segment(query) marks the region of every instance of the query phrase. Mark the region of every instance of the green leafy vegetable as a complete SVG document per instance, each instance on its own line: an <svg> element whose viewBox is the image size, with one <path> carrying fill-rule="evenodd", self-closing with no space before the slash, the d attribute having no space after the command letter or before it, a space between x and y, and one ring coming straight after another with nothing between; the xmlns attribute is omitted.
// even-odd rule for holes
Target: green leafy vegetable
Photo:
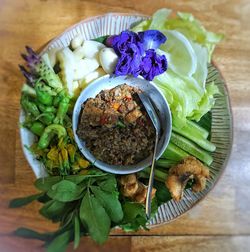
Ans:
<svg viewBox="0 0 250 252"><path fill-rule="evenodd" d="M176 127L181 128L186 124L187 119L199 121L201 117L209 111L213 105L215 100L214 95L219 93L218 89L213 85L209 85L205 86L208 71L207 66L211 59L211 56L215 46L224 36L209 32L190 14L186 13L178 13L176 18L169 18L171 10L165 9L161 9L154 14L151 19L142 22L132 29L135 31L143 31L149 29L155 29L159 30L166 35L167 41L160 47L159 54L165 54L168 60L168 70L164 73L154 78L154 82L160 87L169 103L174 121Z"/></svg>
<svg viewBox="0 0 250 252"><path fill-rule="evenodd" d="M123 228L123 230L128 232L131 231L137 231L140 227L144 227L142 228L146 229L146 224L147 220L145 212L145 208L144 205L138 203L132 202L125 202L123 205L124 218L123 219L121 227Z"/></svg>
<svg viewBox="0 0 250 252"><path fill-rule="evenodd" d="M71 238L71 232L72 231L68 230L64 232L55 237L50 243L47 248L47 252L61 252L65 251Z"/></svg>
<svg viewBox="0 0 250 252"><path fill-rule="evenodd" d="M47 193L47 195L53 199L63 202L68 202L76 200L80 198L81 196L82 191L81 187L80 187L72 182L65 180L63 180L58 183L52 186L50 190Z"/></svg>
<svg viewBox="0 0 250 252"><path fill-rule="evenodd" d="M117 223L122 220L123 216L123 213L122 208L120 202L118 198L118 193L106 192L98 189L100 188L92 186L91 189L95 196L99 201L106 211L110 218L113 222Z"/></svg>
<svg viewBox="0 0 250 252"><path fill-rule="evenodd" d="M82 200L80 210L80 218L83 225L87 228L89 233L93 239L94 240L99 244L103 243L107 240L110 229L110 225L111 225L110 219L105 210L99 201L92 195L88 192Z"/></svg>
<svg viewBox="0 0 250 252"><path fill-rule="evenodd" d="M64 213L66 205L65 203L55 200L51 200L47 202L46 202L42 208L39 210L40 214L49 219L50 219L54 221L59 221L61 217Z"/></svg>
<svg viewBox="0 0 250 252"><path fill-rule="evenodd" d="M32 230L30 229L21 227L14 231L14 235L28 239L37 239L43 241L48 241L51 237L51 233L43 233L43 234Z"/></svg>
<svg viewBox="0 0 250 252"><path fill-rule="evenodd" d="M52 177L41 178L37 179L34 184L36 188L42 191L49 191L53 185L61 181L62 179L61 177L57 176L50 176Z"/></svg>
<svg viewBox="0 0 250 252"><path fill-rule="evenodd" d="M43 197L43 193L38 193L40 194L37 194L26 197L14 199L10 201L9 206L11 208L16 208L24 206L34 201L39 199L42 195Z"/></svg>
<svg viewBox="0 0 250 252"><path fill-rule="evenodd" d="M156 189L156 197L159 205L160 205L172 199L171 195L169 191L165 185L166 184L158 181L157 180L154 184L154 186Z"/></svg>

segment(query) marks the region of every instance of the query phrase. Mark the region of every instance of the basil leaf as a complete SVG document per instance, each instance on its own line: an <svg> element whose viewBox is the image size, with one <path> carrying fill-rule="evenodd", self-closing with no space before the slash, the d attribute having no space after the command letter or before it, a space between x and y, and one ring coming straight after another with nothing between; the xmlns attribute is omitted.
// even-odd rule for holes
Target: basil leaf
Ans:
<svg viewBox="0 0 250 252"><path fill-rule="evenodd" d="M53 177L49 177L41 178L37 179L34 184L36 188L42 191L43 191L47 192L46 191L50 190L53 185L61 181L63 178L59 176L51 176Z"/></svg>
<svg viewBox="0 0 250 252"><path fill-rule="evenodd" d="M31 195L27 197L19 198L14 199L10 201L9 206L11 208L16 208L24 206L34 201L34 200L38 200L39 198L39 197L43 196L44 193L38 193L40 194Z"/></svg>
<svg viewBox="0 0 250 252"><path fill-rule="evenodd" d="M65 251L70 241L71 236L71 232L72 231L68 230L55 237L49 244L47 248L47 252L61 252Z"/></svg>
<svg viewBox="0 0 250 252"><path fill-rule="evenodd" d="M80 224L79 220L78 215L75 215L74 220L74 249L75 249L79 246L80 240Z"/></svg>
<svg viewBox="0 0 250 252"><path fill-rule="evenodd" d="M111 224L110 219L105 210L99 202L94 196L89 193L87 193L84 197L81 203L80 210L80 218L83 225L87 228L89 233L93 240L100 244L104 243L108 238L109 233Z"/></svg>
<svg viewBox="0 0 250 252"><path fill-rule="evenodd" d="M45 204L40 210L40 214L49 219L52 219L54 221L58 221L60 220L63 213L64 213L66 204L65 203L54 200L51 200Z"/></svg>
<svg viewBox="0 0 250 252"><path fill-rule="evenodd" d="M22 228L22 227L14 231L14 235L24 238L29 239L36 239L40 240L45 241L50 239L52 235L51 233L39 233L30 229L26 228Z"/></svg>
<svg viewBox="0 0 250 252"><path fill-rule="evenodd" d="M118 193L116 192L112 192L112 193L100 190L100 188L95 186L92 186L91 189L95 196L99 201L105 209L110 218L113 222L117 223L123 219L123 211L120 202L118 198Z"/></svg>
<svg viewBox="0 0 250 252"><path fill-rule="evenodd" d="M53 199L63 202L68 202L76 200L80 198L81 196L82 191L81 187L77 185L72 182L65 180L63 180L58 183L52 186L50 190L47 193L47 195Z"/></svg>

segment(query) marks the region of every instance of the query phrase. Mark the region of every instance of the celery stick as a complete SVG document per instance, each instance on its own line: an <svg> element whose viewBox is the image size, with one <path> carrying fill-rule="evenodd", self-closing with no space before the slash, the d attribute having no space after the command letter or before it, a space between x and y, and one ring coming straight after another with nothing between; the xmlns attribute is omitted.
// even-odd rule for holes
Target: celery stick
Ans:
<svg viewBox="0 0 250 252"><path fill-rule="evenodd" d="M170 168L172 166L177 164L177 162L172 160L166 159L160 159L156 161L156 165L157 167Z"/></svg>
<svg viewBox="0 0 250 252"><path fill-rule="evenodd" d="M164 158L169 159L175 161L180 161L186 157L190 155L189 154L174 144L175 143L170 142L167 147L162 156Z"/></svg>
<svg viewBox="0 0 250 252"><path fill-rule="evenodd" d="M212 163L213 159L207 152L201 149L196 145L189 140L177 134L172 132L170 141L176 145L180 148L197 158L199 159L208 165L209 165Z"/></svg>
<svg viewBox="0 0 250 252"><path fill-rule="evenodd" d="M206 150L211 152L215 151L216 147L215 145L206 139L201 136L198 131L196 132L195 133L193 129L192 132L189 127L184 127L180 129L174 126L172 128L174 132L178 133L183 136L189 139L194 142L201 147Z"/></svg>

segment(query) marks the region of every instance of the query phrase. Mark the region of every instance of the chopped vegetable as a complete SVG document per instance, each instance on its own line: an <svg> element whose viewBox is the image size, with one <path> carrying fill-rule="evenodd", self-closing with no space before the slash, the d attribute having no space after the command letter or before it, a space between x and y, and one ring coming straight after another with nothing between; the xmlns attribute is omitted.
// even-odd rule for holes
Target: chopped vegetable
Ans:
<svg viewBox="0 0 250 252"><path fill-rule="evenodd" d="M96 41L87 40L83 42L82 46L79 47L73 52L77 60L78 58L79 60L84 58L95 59L93 58L98 59L98 57L99 51L105 47L105 45Z"/></svg>
<svg viewBox="0 0 250 252"><path fill-rule="evenodd" d="M73 88L74 72L75 67L76 63L74 56L74 55L71 50L67 47L66 47L57 52L57 58L60 64L62 80L70 96L73 96L74 92Z"/></svg>

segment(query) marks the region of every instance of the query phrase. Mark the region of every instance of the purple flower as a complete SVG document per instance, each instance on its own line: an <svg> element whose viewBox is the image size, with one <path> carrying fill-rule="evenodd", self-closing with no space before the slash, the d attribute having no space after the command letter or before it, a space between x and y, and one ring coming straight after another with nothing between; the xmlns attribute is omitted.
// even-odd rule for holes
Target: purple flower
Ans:
<svg viewBox="0 0 250 252"><path fill-rule="evenodd" d="M142 58L140 68L140 75L147 80L151 81L152 79L153 81L154 77L160 74L161 74L167 70L167 60L165 56L166 55L157 55L154 49L150 49L146 51L146 55Z"/></svg>
<svg viewBox="0 0 250 252"><path fill-rule="evenodd" d="M119 58L118 62L116 66L115 73L117 75L133 75L135 78L139 75L141 60L143 52L144 52L142 43L141 43L139 38L137 34L133 32L128 31L124 31L126 32L123 32L119 35L113 37L112 41L112 45Z"/></svg>
<svg viewBox="0 0 250 252"><path fill-rule="evenodd" d="M143 45L141 41L139 36L135 33L131 31L122 31L121 34L114 36L110 39L112 44L113 49L114 49L118 56L121 56L122 54L126 54L131 52L131 45L138 47L136 51L142 55L144 51L143 49Z"/></svg>
<svg viewBox="0 0 250 252"><path fill-rule="evenodd" d="M149 31L141 32L138 34L131 31L125 31L121 32L121 34L109 37L106 41L106 44L112 46L119 58L115 69L114 74L118 76L123 75L132 75L136 78L139 74L148 80L152 80L155 76L164 72L167 68L167 61L165 56L161 56L156 54L155 50L163 43L165 43L166 39L165 35L160 32L156 30L147 30Z"/></svg>
<svg viewBox="0 0 250 252"><path fill-rule="evenodd" d="M132 75L136 78L139 74L140 70L141 59L141 55L137 52L137 48L131 44L130 53L126 54L125 53L121 55L117 63L115 70L115 75L119 76L120 75Z"/></svg>
<svg viewBox="0 0 250 252"><path fill-rule="evenodd" d="M143 46L145 51L149 49L155 49L159 48L160 45L166 42L167 39L165 35L159 31L157 30L147 30L143 32L139 32L138 35L143 43Z"/></svg>

